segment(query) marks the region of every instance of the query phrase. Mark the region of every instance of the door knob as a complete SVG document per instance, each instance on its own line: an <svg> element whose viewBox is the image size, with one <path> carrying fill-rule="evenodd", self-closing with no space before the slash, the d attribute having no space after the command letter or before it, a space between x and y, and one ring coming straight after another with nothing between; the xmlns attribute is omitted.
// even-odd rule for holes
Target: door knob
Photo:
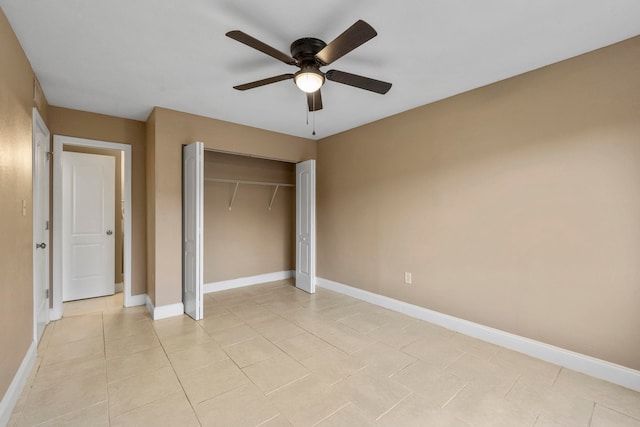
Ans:
<svg viewBox="0 0 640 427"><path fill-rule="evenodd" d="M107 229L106 234L110 236L111 235L113 234L112 230L108 230Z"/></svg>
<svg viewBox="0 0 640 427"><path fill-rule="evenodd" d="M39 243L36 243L36 249L41 248L41 249L45 249L46 247L46 243L42 242L44 243L37 244Z"/></svg>

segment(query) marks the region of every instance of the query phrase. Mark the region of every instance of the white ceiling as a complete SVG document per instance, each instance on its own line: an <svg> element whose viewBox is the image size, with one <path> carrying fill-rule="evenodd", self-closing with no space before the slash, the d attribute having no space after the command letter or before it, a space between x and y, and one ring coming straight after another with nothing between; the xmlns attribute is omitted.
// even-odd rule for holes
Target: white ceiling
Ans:
<svg viewBox="0 0 640 427"><path fill-rule="evenodd" d="M50 104L145 121L154 105L307 138L322 138L354 127L605 46L640 34L640 0L421 0L394 2L386 0L262 1L214 0L0 0L0 4L18 37L40 81ZM360 18L376 28L378 36L327 67L392 82L394 87L384 96L329 81L322 88L324 109L315 114L317 135L313 137L306 121L306 97L289 80L243 92L234 90L231 86L298 70L224 36L227 31L239 29L288 54L290 42L302 37L316 37L329 42Z"/></svg>

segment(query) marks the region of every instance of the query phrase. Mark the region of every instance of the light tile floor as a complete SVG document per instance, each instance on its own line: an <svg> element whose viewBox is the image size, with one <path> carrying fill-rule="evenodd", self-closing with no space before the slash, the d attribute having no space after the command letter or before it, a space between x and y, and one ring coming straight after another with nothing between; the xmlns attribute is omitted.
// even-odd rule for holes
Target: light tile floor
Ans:
<svg viewBox="0 0 640 427"><path fill-rule="evenodd" d="M122 295L68 303L64 305L65 318L48 325L40 345L36 365L9 422L10 426L344 426L589 426L596 427L629 426L640 427L640 393L636 392L323 289L313 296L297 290L288 280L205 295L205 319L197 322L183 316L153 322L144 307L122 309Z"/></svg>

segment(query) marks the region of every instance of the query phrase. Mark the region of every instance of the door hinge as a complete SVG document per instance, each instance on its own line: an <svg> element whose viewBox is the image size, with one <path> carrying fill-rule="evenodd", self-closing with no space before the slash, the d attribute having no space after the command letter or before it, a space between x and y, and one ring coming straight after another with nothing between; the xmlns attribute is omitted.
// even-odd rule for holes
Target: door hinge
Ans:
<svg viewBox="0 0 640 427"><path fill-rule="evenodd" d="M46 289L45 292L45 299L48 299L49 297L49 289Z"/></svg>
<svg viewBox="0 0 640 427"><path fill-rule="evenodd" d="M46 152L46 159L49 160L53 157L53 152Z"/></svg>
<svg viewBox="0 0 640 427"><path fill-rule="evenodd" d="M49 220L45 221L45 230L49 230L49 221L47 221Z"/></svg>

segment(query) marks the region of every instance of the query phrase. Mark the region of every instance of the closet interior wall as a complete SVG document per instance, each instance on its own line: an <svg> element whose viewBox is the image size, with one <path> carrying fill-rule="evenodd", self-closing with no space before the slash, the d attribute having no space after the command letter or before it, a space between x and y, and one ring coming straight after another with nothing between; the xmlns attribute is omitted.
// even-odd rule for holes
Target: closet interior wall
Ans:
<svg viewBox="0 0 640 427"><path fill-rule="evenodd" d="M284 162L210 151L205 151L204 174L204 284L296 269L295 268L295 164ZM257 183L270 183L287 184L278 186L274 199L275 185L262 185Z"/></svg>

